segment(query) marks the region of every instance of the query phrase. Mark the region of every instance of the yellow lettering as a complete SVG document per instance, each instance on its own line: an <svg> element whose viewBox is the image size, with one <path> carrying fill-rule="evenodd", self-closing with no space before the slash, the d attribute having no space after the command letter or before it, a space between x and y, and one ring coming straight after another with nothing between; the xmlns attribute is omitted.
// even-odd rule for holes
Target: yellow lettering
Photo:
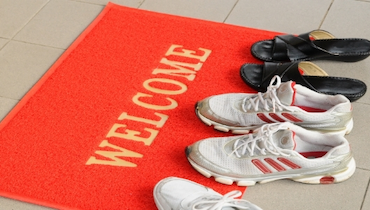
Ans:
<svg viewBox="0 0 370 210"><path fill-rule="evenodd" d="M195 77L195 71L185 68L183 67L188 67L194 69L194 70L198 70L202 67L203 63L192 64L188 63L181 62L175 61L171 61L166 58L162 58L160 62L160 63L168 65L175 68L176 69L163 69L157 68L153 70L152 74L165 74L173 76L179 76L184 77L190 81L193 81Z"/></svg>
<svg viewBox="0 0 370 210"><path fill-rule="evenodd" d="M109 147L120 151L113 152L115 151L96 151L95 153L102 156L107 158L111 160L100 160L93 156L92 155L86 163L86 165L98 164L101 165L119 166L124 167L137 167L137 165L128 161L118 158L119 157L129 157L142 158L143 156L144 155L122 148L117 146L109 143L107 140L103 140L99 146L100 147L104 148L105 147Z"/></svg>
<svg viewBox="0 0 370 210"><path fill-rule="evenodd" d="M168 51L167 51L165 55L167 56L172 55L182 56L185 57L194 58L199 60L203 62L207 59L211 52L211 50L203 48L197 48L200 50L204 52L202 56L196 55L195 54L196 52L191 50L181 49L181 52L175 52L174 50L177 48L181 48L184 46L178 45L171 45L171 46Z"/></svg>
<svg viewBox="0 0 370 210"><path fill-rule="evenodd" d="M127 126L123 124L119 124L115 123L112 127L108 133L106 137L108 138L111 137L123 138L124 139L142 142L146 145L150 145L158 134L158 131L153 129L148 128L144 128L144 130L150 133L149 137L146 138L138 136L141 135L141 132L127 129L125 129L125 133L121 133L116 131L120 128L124 128Z"/></svg>
<svg viewBox="0 0 370 210"><path fill-rule="evenodd" d="M175 80L162 78L153 78L145 81L144 80L143 86L148 90L155 93L171 95L176 95L181 94L187 91L187 86L184 84ZM171 84L179 86L181 88L178 90L166 90L152 87L150 84L152 82L157 82Z"/></svg>
<svg viewBox="0 0 370 210"><path fill-rule="evenodd" d="M171 102L171 104L169 105L164 106L162 105L155 105L143 102L139 100L142 97L154 97L151 95L138 92L132 99L134 103L142 107L154 110L168 110L176 108L178 105L178 103L174 100L170 98L166 98L167 100Z"/></svg>
<svg viewBox="0 0 370 210"><path fill-rule="evenodd" d="M144 118L137 117L128 115L128 113L124 112L119 116L119 118L117 119L121 120L128 119L126 120L131 120L139 122L141 122L154 125L158 128L164 127L163 126L164 124L169 117L168 116L168 115L163 114L154 112L155 115L160 117L160 120L158 121L151 120Z"/></svg>
<svg viewBox="0 0 370 210"><path fill-rule="evenodd" d="M172 44L164 56L173 56L169 59L175 58L178 56L184 57L178 61L174 61L163 57L160 62L160 67L156 68L151 72L155 75L160 74L181 77L183 77L190 81L195 79L197 71L200 70L212 51L204 48L199 48L195 50L184 49L182 45L178 45ZM145 80L143 85L146 90L153 93L162 94L159 98L153 98L153 95L139 92L131 99L137 105L147 109L156 110L169 110L177 108L178 104L175 100L163 95L178 95L187 91L188 87L183 83L176 80L163 78L153 78ZM95 156L91 156L86 163L86 165L92 165L94 164L127 167L137 167L137 164L131 162L123 159L124 157L129 158L143 158L142 154L111 144L107 140L103 140L99 146L100 148L109 147L108 151L102 150L95 151L95 154L102 156L104 159L99 159ZM111 128L106 136L108 138L112 137L144 143L147 146L151 145L160 131L144 127L141 131L127 129L127 125L123 124L115 123ZM158 120L149 119L130 115L126 112L122 112L117 120L131 120L136 122L149 124L158 128L162 128L169 117L168 115L154 112ZM183 62L188 59L191 63ZM169 68L161 68L165 65ZM156 87L156 83L160 83Z"/></svg>

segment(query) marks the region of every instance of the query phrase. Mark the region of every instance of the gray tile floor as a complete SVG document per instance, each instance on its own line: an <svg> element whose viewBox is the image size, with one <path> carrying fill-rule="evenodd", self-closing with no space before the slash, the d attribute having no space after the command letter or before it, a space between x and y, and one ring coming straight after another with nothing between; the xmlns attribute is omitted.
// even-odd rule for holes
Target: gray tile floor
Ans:
<svg viewBox="0 0 370 210"><path fill-rule="evenodd" d="M47 70L100 12L109 0L0 0L0 118L4 117L32 86ZM278 1L268 0L155 0L114 0L115 3L131 7L196 18L273 31L298 34L319 28L329 31L337 37L346 38L353 37L370 39L370 0L282 0ZM325 209L366 210L370 209L370 194L369 190L370 168L369 123L370 99L369 93L353 104L355 124L353 131L347 137L351 144L357 164L357 170L353 177L345 182L333 185L307 185L285 180L249 187L243 197L265 209L278 210L294 209L321 210ZM354 63L327 62L323 61L315 62L331 75L356 78L362 80L370 86L370 58L362 61ZM36 210L48 208L0 197L0 210Z"/></svg>

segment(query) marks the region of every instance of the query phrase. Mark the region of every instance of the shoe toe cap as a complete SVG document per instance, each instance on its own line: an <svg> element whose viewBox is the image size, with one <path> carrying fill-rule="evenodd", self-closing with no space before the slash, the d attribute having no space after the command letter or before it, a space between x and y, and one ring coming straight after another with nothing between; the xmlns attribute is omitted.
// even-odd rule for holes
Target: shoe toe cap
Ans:
<svg viewBox="0 0 370 210"><path fill-rule="evenodd" d="M240 102L246 97L248 97L248 94L238 93L233 93L229 94L224 94L210 97L198 102L196 110L197 114L203 121L209 125L213 124L217 124L229 126L239 126L240 124L239 120L239 116L242 112L240 109Z"/></svg>

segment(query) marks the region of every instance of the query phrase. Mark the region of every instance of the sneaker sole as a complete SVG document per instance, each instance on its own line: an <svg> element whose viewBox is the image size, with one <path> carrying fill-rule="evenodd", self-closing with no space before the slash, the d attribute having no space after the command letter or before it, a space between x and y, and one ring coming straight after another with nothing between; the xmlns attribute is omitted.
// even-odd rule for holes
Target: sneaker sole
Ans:
<svg viewBox="0 0 370 210"><path fill-rule="evenodd" d="M196 103L196 106L195 111L198 118L205 124L209 126L213 126L214 129L223 132L230 132L234 134L246 134L254 132L254 130L262 126L263 125L258 125L242 127L229 126L215 122L205 117L199 113L198 109L198 105ZM344 131L345 135L349 134L352 131L353 127L353 118L351 118L351 119L344 129L334 130L328 130L312 129L315 130L326 132L340 132ZM307 128L305 129L311 129L309 128L305 127Z"/></svg>
<svg viewBox="0 0 370 210"><path fill-rule="evenodd" d="M215 181L227 185L231 185L235 182L239 186L253 186L257 183L261 184L266 183L277 180L285 179L289 179L298 182L310 184L329 184L342 182L350 178L355 172L356 166L354 158L351 158L345 169L338 172L322 174L323 175L311 175L313 176L308 175L304 177L284 177L269 179L257 179L259 180L241 179L224 176L216 174L198 165L194 162L188 158L189 163L200 173L204 176L208 178L214 177Z"/></svg>

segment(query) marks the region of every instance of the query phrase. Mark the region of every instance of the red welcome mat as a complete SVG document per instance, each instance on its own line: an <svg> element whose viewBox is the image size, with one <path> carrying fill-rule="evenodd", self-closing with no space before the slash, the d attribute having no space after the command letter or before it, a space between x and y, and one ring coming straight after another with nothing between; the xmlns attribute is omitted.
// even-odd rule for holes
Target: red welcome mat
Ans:
<svg viewBox="0 0 370 210"><path fill-rule="evenodd" d="M59 59L0 124L0 158L1 162L0 175L0 195L38 204L61 209L111 210L118 209L156 209L152 194L153 188L158 181L169 176L175 176L189 179L213 188L223 194L238 187L219 184L212 179L207 179L197 172L188 164L184 150L187 145L204 138L231 134L218 132L200 122L194 112L194 106L197 101L211 95L232 92L252 92L250 88L243 83L239 75L239 67L246 62L260 62L250 55L250 46L256 41L273 37L277 33L163 14L124 7L109 3L103 11Z"/></svg>

